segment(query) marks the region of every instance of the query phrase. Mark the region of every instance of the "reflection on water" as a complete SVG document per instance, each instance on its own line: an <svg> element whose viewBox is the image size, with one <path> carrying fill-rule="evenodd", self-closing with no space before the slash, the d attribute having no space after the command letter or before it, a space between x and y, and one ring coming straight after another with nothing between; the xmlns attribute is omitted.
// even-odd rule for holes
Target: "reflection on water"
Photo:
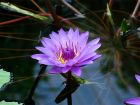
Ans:
<svg viewBox="0 0 140 105"><path fill-rule="evenodd" d="M91 83L83 85L81 85L79 89L72 95L73 99L73 105L123 105L123 100L129 97L134 97L132 96L137 95L132 91L131 93L119 87L118 86L116 83L115 77L113 76L111 72L110 72L106 74L105 75L100 72L99 67L99 61L91 65L84 67L82 77L85 78L91 82ZM35 93L35 95L34 97L37 103L37 105L57 105L57 104L54 102L55 98L64 87L64 84L62 83L64 80L62 76L55 74L56 75L51 74L53 75L47 75L49 76L49 80L47 83L45 80L41 80ZM62 102L59 105L66 105L67 100L66 102L66 100ZM37 64L36 71L39 70L39 66ZM51 89L52 88L54 89Z"/></svg>

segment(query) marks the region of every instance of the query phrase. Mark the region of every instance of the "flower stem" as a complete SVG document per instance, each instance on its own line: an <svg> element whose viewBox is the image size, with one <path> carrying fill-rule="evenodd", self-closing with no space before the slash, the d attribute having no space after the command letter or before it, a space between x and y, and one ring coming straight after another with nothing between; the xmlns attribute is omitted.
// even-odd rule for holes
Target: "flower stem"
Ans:
<svg viewBox="0 0 140 105"><path fill-rule="evenodd" d="M30 104L35 105L35 103L32 99L33 96L36 88L37 88L37 86L41 78L41 76L45 71L46 66L42 65L41 64L41 69L33 85L29 94L29 95L25 101L24 105L32 105Z"/></svg>
<svg viewBox="0 0 140 105"><path fill-rule="evenodd" d="M68 95L67 101L68 105L72 105L72 99L71 94L69 97Z"/></svg>
<svg viewBox="0 0 140 105"><path fill-rule="evenodd" d="M57 15L52 6L52 4L50 0L46 0L45 3L46 8L47 7L49 12L50 12L53 18L55 27L59 29L61 28L60 20Z"/></svg>
<svg viewBox="0 0 140 105"><path fill-rule="evenodd" d="M29 96L30 97L32 97L36 88L37 88L37 86L41 78L41 76L45 71L46 66L42 66L41 64L41 69L34 83L30 93Z"/></svg>
<svg viewBox="0 0 140 105"><path fill-rule="evenodd" d="M71 83L72 75L70 70L68 73L68 75L66 85L67 89L70 89L70 88L72 84ZM72 98L71 94L68 94L67 99L67 101L68 105L72 105ZM70 90L68 90L68 91L69 91Z"/></svg>

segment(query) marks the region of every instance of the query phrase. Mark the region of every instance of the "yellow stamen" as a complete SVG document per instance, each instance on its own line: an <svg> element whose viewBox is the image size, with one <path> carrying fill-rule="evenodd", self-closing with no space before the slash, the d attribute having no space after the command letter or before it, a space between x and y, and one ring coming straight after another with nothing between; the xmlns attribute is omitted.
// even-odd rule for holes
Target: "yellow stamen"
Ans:
<svg viewBox="0 0 140 105"><path fill-rule="evenodd" d="M61 53L58 59L63 65L65 62L66 61L62 58L62 54Z"/></svg>
<svg viewBox="0 0 140 105"><path fill-rule="evenodd" d="M58 58L59 61L63 64L65 64L66 60L65 61L62 57L62 53L61 53ZM76 53L75 51L75 55L76 55L74 58L80 54L79 52Z"/></svg>

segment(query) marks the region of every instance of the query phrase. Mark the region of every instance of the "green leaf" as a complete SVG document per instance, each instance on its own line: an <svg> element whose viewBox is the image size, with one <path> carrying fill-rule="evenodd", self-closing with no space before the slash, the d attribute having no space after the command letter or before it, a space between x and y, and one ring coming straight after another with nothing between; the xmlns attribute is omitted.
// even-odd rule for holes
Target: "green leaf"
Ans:
<svg viewBox="0 0 140 105"><path fill-rule="evenodd" d="M2 69L0 69L0 87L3 87L1 86L10 81L10 73L5 71Z"/></svg>
<svg viewBox="0 0 140 105"><path fill-rule="evenodd" d="M126 19L123 19L123 20L120 27L121 32L126 32L128 28L128 24Z"/></svg>
<svg viewBox="0 0 140 105"><path fill-rule="evenodd" d="M23 104L19 104L16 102L8 102L2 101L1 103L0 101L0 105L21 105Z"/></svg>
<svg viewBox="0 0 140 105"><path fill-rule="evenodd" d="M0 7L1 7L8 10L19 13L29 16L31 16L35 18L43 21L48 20L48 17L42 16L39 15L34 13L20 8L10 3L2 2L0 2Z"/></svg>
<svg viewBox="0 0 140 105"><path fill-rule="evenodd" d="M78 84L88 84L90 82L82 78L74 76L73 74L72 76L72 80ZM67 75L65 74L60 74L65 78L67 78Z"/></svg>
<svg viewBox="0 0 140 105"><path fill-rule="evenodd" d="M2 69L0 69L0 88L6 83L10 81L10 73L6 71L5 71ZM18 102L8 102L2 101L1 103L0 101L0 105L22 105L17 103Z"/></svg>
<svg viewBox="0 0 140 105"><path fill-rule="evenodd" d="M107 15L108 19L111 24L113 28L114 29L115 29L115 25L113 20L111 12L108 4L107 5Z"/></svg>

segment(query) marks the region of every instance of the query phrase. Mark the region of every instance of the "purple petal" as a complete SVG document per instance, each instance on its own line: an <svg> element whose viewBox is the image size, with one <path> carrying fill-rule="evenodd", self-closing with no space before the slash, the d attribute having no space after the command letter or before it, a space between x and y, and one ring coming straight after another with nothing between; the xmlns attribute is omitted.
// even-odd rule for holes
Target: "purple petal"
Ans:
<svg viewBox="0 0 140 105"><path fill-rule="evenodd" d="M58 39L59 35L57 34L59 33L53 32L50 34L50 38L53 40L54 39Z"/></svg>
<svg viewBox="0 0 140 105"><path fill-rule="evenodd" d="M80 67L73 67L71 71L73 71L71 72L77 76L80 76L81 75L81 71Z"/></svg>
<svg viewBox="0 0 140 105"><path fill-rule="evenodd" d="M40 51L46 55L50 57L55 57L54 51L53 53L50 49L47 49L43 47L36 47L36 49Z"/></svg>
<svg viewBox="0 0 140 105"><path fill-rule="evenodd" d="M93 52L101 46L101 44L95 44L97 45L92 46L94 47L86 46L81 53L78 58L80 59L77 61L83 61L91 57L97 55L95 54L97 53Z"/></svg>
<svg viewBox="0 0 140 105"><path fill-rule="evenodd" d="M80 41L84 42L84 44L86 44L89 36L89 32L88 31L83 33L82 33L80 37Z"/></svg>
<svg viewBox="0 0 140 105"><path fill-rule="evenodd" d="M92 58L92 60L96 60L98 58L102 56L101 54L98 54Z"/></svg>
<svg viewBox="0 0 140 105"><path fill-rule="evenodd" d="M50 65L54 65L56 64L52 61L48 59L41 59L40 61L39 59L39 64Z"/></svg>
<svg viewBox="0 0 140 105"><path fill-rule="evenodd" d="M82 60L78 60L80 61L75 65L78 66L83 66L88 64L92 64L94 62L92 61L102 56L99 54L94 55L96 56L92 56Z"/></svg>
<svg viewBox="0 0 140 105"><path fill-rule="evenodd" d="M49 73L65 73L69 71L71 67L63 67L53 66L49 71Z"/></svg>
<svg viewBox="0 0 140 105"><path fill-rule="evenodd" d="M62 28L58 31L59 35L65 35L66 37L66 33Z"/></svg>
<svg viewBox="0 0 140 105"><path fill-rule="evenodd" d="M41 64L48 65L55 65L59 67L65 67L67 65L63 64L56 59L54 58L46 58L48 59L43 59L39 60L40 65Z"/></svg>
<svg viewBox="0 0 140 105"><path fill-rule="evenodd" d="M94 63L93 62L92 60L87 60L85 61L84 61L75 65L76 66L82 66L90 64Z"/></svg>
<svg viewBox="0 0 140 105"><path fill-rule="evenodd" d="M97 38L93 40L88 43L89 46L92 46L96 44L100 41L100 38Z"/></svg>
<svg viewBox="0 0 140 105"><path fill-rule="evenodd" d="M94 51L95 51L102 45L100 43L92 46L88 46L88 44L85 48L84 50L83 48L82 55L90 54L88 53L94 53Z"/></svg>
<svg viewBox="0 0 140 105"><path fill-rule="evenodd" d="M74 45L74 46L78 47L78 42L80 37L79 34L79 29L77 27L76 29L73 34L74 34L73 38L71 40Z"/></svg>
<svg viewBox="0 0 140 105"><path fill-rule="evenodd" d="M65 66L67 67L63 67L61 71L63 72L61 73L66 73L67 72L72 68L68 66L69 67Z"/></svg>
<svg viewBox="0 0 140 105"><path fill-rule="evenodd" d="M79 45L80 47L79 43L80 39L78 27L76 30L73 30L71 27L67 34L69 35L67 35L68 37L68 42L67 40L69 48L73 49L73 47L75 47L77 51L78 50L81 48L77 46Z"/></svg>
<svg viewBox="0 0 140 105"><path fill-rule="evenodd" d="M68 34L69 39L71 42L74 37L74 32L72 28L70 28L67 34Z"/></svg>
<svg viewBox="0 0 140 105"><path fill-rule="evenodd" d="M97 53L94 52L90 53L87 52L87 53L82 56L82 54L79 60L77 61L82 62L96 55Z"/></svg>
<svg viewBox="0 0 140 105"><path fill-rule="evenodd" d="M42 44L45 48L50 49L53 51L57 50L56 49L51 39L47 38L44 37L41 41Z"/></svg>
<svg viewBox="0 0 140 105"><path fill-rule="evenodd" d="M47 58L48 57L44 54L35 54L31 56L34 60L35 59L40 60L45 58L46 60Z"/></svg>
<svg viewBox="0 0 140 105"><path fill-rule="evenodd" d="M89 34L88 30L87 32L82 33L80 36L78 47L78 51L82 50L86 45L88 38Z"/></svg>
<svg viewBox="0 0 140 105"><path fill-rule="evenodd" d="M56 32L52 32L50 35L50 37L52 41L56 47L60 47L60 37Z"/></svg>
<svg viewBox="0 0 140 105"><path fill-rule="evenodd" d="M137 98L132 98L127 100L126 99L124 103L127 104L136 105L140 105L140 97L135 97Z"/></svg>
<svg viewBox="0 0 140 105"><path fill-rule="evenodd" d="M78 41L79 37L79 29L77 27L74 33L75 35L75 37Z"/></svg>
<svg viewBox="0 0 140 105"><path fill-rule="evenodd" d="M66 62L67 67L68 66L72 66L77 63L78 59L72 59Z"/></svg>
<svg viewBox="0 0 140 105"><path fill-rule="evenodd" d="M59 32L60 39L59 39L62 47L65 48L69 46L67 46L68 42L67 44L68 40L68 37L62 28Z"/></svg>
<svg viewBox="0 0 140 105"><path fill-rule="evenodd" d="M55 74L58 73L62 73L60 67L54 66L47 72Z"/></svg>
<svg viewBox="0 0 140 105"><path fill-rule="evenodd" d="M68 66L72 66L76 64L76 65L79 64L79 62L83 62L84 60L87 60L85 58L89 59L86 56L90 56L92 57L97 54L96 53L92 53L92 55L87 55L87 52L89 52L89 50L88 50L85 52L85 50L78 56L73 59L71 59L71 60L67 61L66 65L68 65ZM84 52L85 52L85 53Z"/></svg>
<svg viewBox="0 0 140 105"><path fill-rule="evenodd" d="M100 43L97 44L91 47L91 50L94 51L98 49L101 45Z"/></svg>
<svg viewBox="0 0 140 105"><path fill-rule="evenodd" d="M136 80L140 83L140 75L135 75Z"/></svg>

